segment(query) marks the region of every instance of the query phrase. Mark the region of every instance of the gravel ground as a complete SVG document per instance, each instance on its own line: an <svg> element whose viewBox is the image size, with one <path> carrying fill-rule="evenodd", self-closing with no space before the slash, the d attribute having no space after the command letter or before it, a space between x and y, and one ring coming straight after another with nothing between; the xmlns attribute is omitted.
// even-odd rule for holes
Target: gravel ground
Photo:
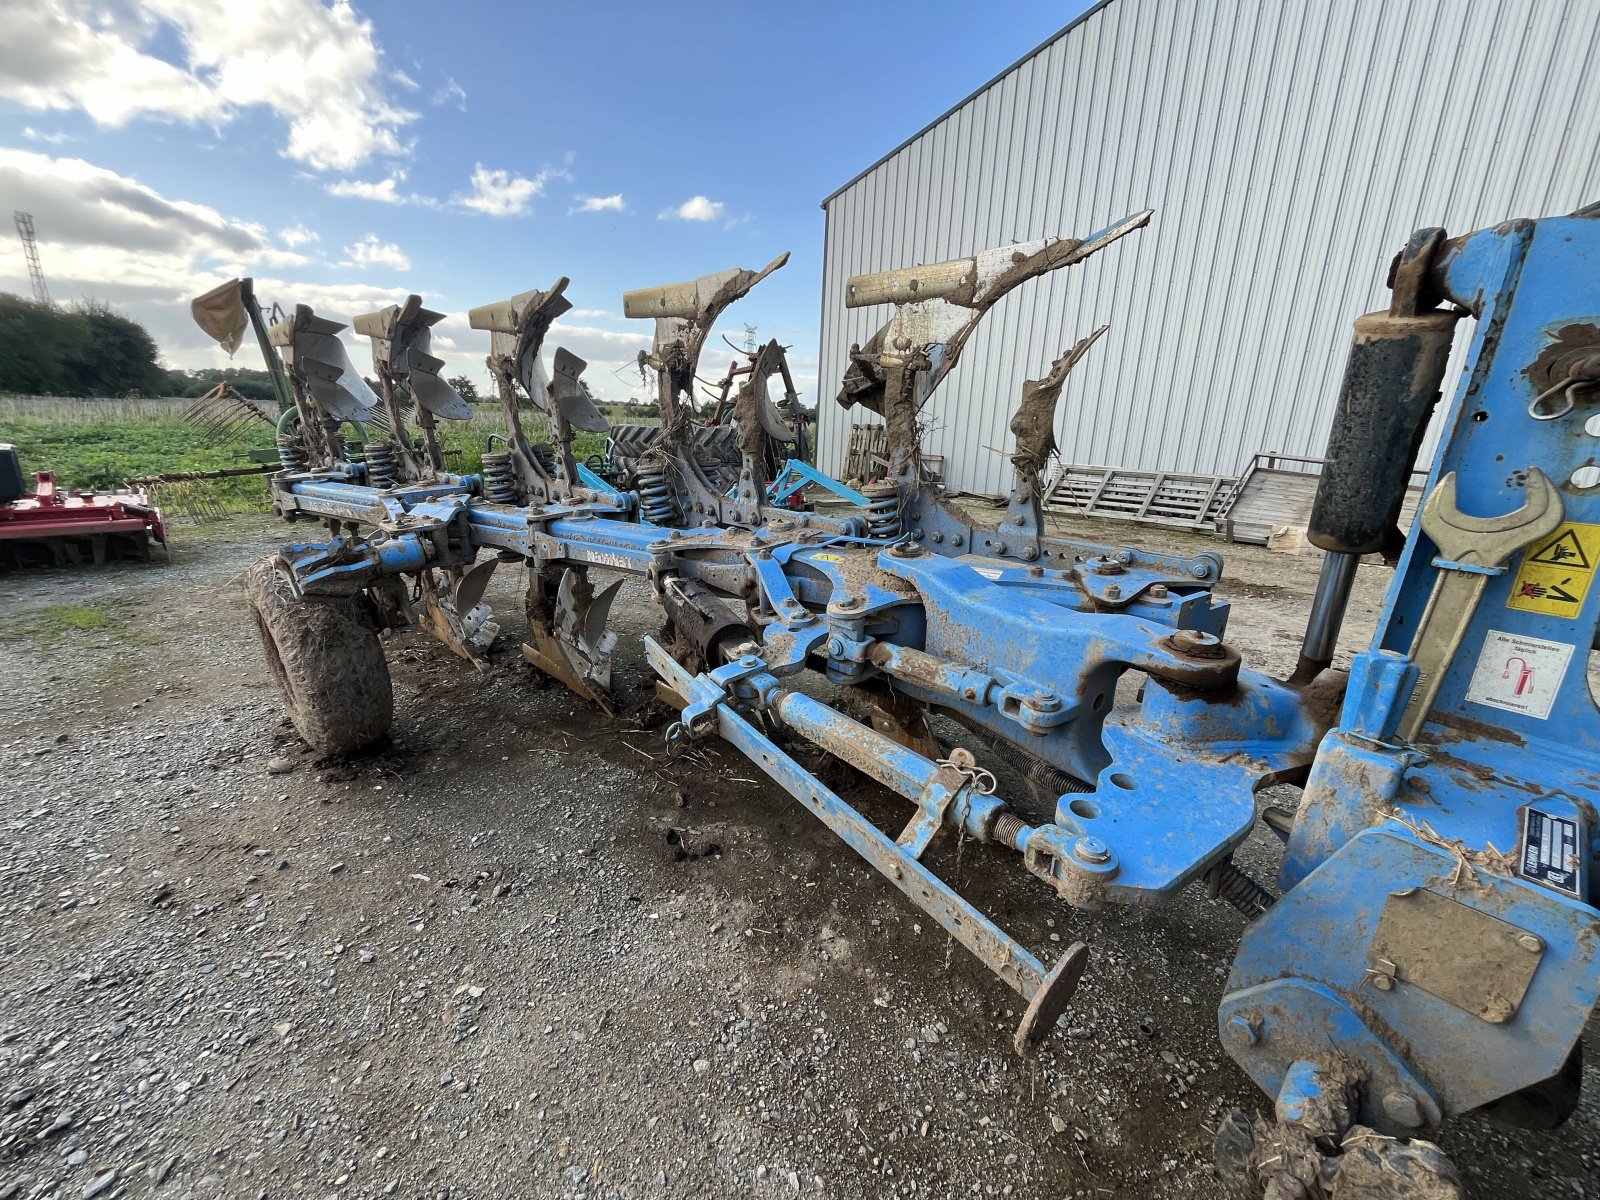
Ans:
<svg viewBox="0 0 1600 1200"><path fill-rule="evenodd" d="M253 517L182 537L171 564L5 576L0 672L12 719L0 742L0 990L0 1200L18 1197L1011 1196L1225 1196L1210 1167L1210 1128L1219 1110L1258 1099L1217 1045L1213 1013L1243 919L1194 891L1156 912L1073 913L991 848L940 846L930 859L1014 932L1045 952L1079 937L1093 948L1090 969L1064 1029L1027 1062L1010 1051L1016 998L729 749L669 761L637 640L657 619L637 589L619 606L630 717L608 722L521 664L514 571L491 589L506 628L485 674L412 634L390 648L399 712L391 746L351 765L314 762L288 728L246 622L238 577L285 530ZM1469 1116L1445 1136L1475 1196L1596 1196L1600 1137L1592 1066L1584 1107L1558 1134L1515 1133ZM1283 671L1292 663L1316 562L1228 548L1232 633L1250 665ZM904 806L838 766L827 777L891 829ZM1370 630L1388 573L1363 568L1347 645ZM1086 535L1194 550L1214 542L1104 526ZM64 626L57 605L91 606L106 618L93 630ZM1271 845L1256 838L1242 857L1269 879Z"/></svg>

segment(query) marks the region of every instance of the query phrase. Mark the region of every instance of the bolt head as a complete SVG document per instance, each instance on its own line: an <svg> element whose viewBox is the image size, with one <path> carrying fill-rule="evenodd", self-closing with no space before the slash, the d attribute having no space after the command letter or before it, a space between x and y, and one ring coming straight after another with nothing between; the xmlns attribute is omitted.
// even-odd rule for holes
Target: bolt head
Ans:
<svg viewBox="0 0 1600 1200"><path fill-rule="evenodd" d="M1397 1124L1409 1128L1417 1128L1424 1124L1423 1116L1417 1099L1404 1091L1394 1090L1383 1094L1380 1100L1380 1106L1386 1115Z"/></svg>
<svg viewBox="0 0 1600 1200"><path fill-rule="evenodd" d="M1132 552L1128 550L1120 550L1115 555L1116 561L1123 564L1128 564L1132 562L1133 558Z"/></svg>
<svg viewBox="0 0 1600 1200"><path fill-rule="evenodd" d="M1544 942L1536 935L1529 933L1524 933L1517 938L1518 944L1525 950L1531 953L1540 953L1544 948Z"/></svg>
<svg viewBox="0 0 1600 1200"><path fill-rule="evenodd" d="M1104 595L1109 599L1119 599L1121 596L1121 589L1119 585L1115 584L1110 584L1104 590Z"/></svg>
<svg viewBox="0 0 1600 1200"><path fill-rule="evenodd" d="M1393 989L1395 981L1393 977L1385 974L1377 974L1372 977L1372 984L1380 990L1389 991Z"/></svg>
<svg viewBox="0 0 1600 1200"><path fill-rule="evenodd" d="M753 669L760 666L760 661L759 657L752 655L741 656L739 661L741 666L748 669Z"/></svg>
<svg viewBox="0 0 1600 1200"><path fill-rule="evenodd" d="M1229 1019L1227 1026L1228 1033L1231 1039L1244 1045L1255 1045L1259 1040L1259 1023L1248 1018L1241 1014L1236 1014Z"/></svg>
<svg viewBox="0 0 1600 1200"><path fill-rule="evenodd" d="M1203 563L1196 563L1191 568L1191 572L1194 577L1198 579L1206 579L1209 573L1209 567Z"/></svg>
<svg viewBox="0 0 1600 1200"><path fill-rule="evenodd" d="M1111 855L1108 847L1100 838L1091 836L1080 838L1074 848L1074 853L1077 858L1086 863L1094 865L1101 865L1110 861Z"/></svg>

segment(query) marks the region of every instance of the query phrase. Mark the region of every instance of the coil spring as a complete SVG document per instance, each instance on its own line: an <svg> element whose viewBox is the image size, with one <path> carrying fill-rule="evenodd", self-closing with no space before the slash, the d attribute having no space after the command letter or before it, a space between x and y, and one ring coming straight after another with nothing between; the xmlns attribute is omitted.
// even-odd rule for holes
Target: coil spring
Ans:
<svg viewBox="0 0 1600 1200"><path fill-rule="evenodd" d="M1235 865L1230 858L1217 863L1203 876L1210 897L1225 900L1248 917L1254 917L1273 905L1276 899L1270 892Z"/></svg>
<svg viewBox="0 0 1600 1200"><path fill-rule="evenodd" d="M869 498L866 516L870 537L887 539L899 537L903 531L899 508L899 495L893 485L881 485L866 489L864 494Z"/></svg>
<svg viewBox="0 0 1600 1200"><path fill-rule="evenodd" d="M1025 779L1030 793L1037 801L1053 804L1060 796L1068 794L1087 794L1095 791L1094 786L1065 773L1044 760L1029 756L1026 760Z"/></svg>
<svg viewBox="0 0 1600 1200"><path fill-rule="evenodd" d="M286 472L297 473L303 472L307 469L309 460L298 438L291 435L284 435L277 438L277 449L281 469Z"/></svg>
<svg viewBox="0 0 1600 1200"><path fill-rule="evenodd" d="M514 504L516 500L516 486L511 464L511 452L488 452L483 455L482 473L485 498L496 503Z"/></svg>
<svg viewBox="0 0 1600 1200"><path fill-rule="evenodd" d="M660 461L640 462L638 470L638 489L640 497L641 514L646 522L657 525L671 525L677 520L678 514L676 499L670 477Z"/></svg>
<svg viewBox="0 0 1600 1200"><path fill-rule="evenodd" d="M548 477L555 478L557 474L557 460L554 451L549 445L540 444L532 447L534 456L541 468Z"/></svg>
<svg viewBox="0 0 1600 1200"><path fill-rule="evenodd" d="M396 480L397 472L397 464L394 445L387 441L378 441L365 444L364 451L369 486L380 489L392 487Z"/></svg>

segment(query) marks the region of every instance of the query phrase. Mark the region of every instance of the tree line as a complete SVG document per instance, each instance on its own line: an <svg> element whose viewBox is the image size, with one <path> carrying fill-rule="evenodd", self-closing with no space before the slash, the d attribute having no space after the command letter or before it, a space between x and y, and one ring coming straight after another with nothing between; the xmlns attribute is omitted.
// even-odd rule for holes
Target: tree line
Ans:
<svg viewBox="0 0 1600 1200"><path fill-rule="evenodd" d="M224 381L253 402L271 404L275 396L267 371L245 367L174 369L163 367L156 342L142 325L94 299L59 307L0 292L0 393L125 398L174 396L195 399ZM655 402L637 403L601 402L589 392L601 411L616 420L658 419L659 407ZM468 376L455 376L446 381L472 403L488 399Z"/></svg>
<svg viewBox="0 0 1600 1200"><path fill-rule="evenodd" d="M101 302L88 300L57 308L12 295L0 293L0 390L28 394L91 396L161 395L167 384L168 373L160 364L157 346L145 328Z"/></svg>

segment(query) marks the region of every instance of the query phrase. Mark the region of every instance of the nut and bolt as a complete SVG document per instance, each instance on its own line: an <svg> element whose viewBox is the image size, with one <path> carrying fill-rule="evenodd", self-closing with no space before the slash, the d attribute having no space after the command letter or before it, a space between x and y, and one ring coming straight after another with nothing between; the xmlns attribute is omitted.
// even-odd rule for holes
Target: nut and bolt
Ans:
<svg viewBox="0 0 1600 1200"><path fill-rule="evenodd" d="M1177 630L1172 636L1172 644L1181 652L1188 654L1215 650L1221 646L1221 640L1212 634L1197 630Z"/></svg>
<svg viewBox="0 0 1600 1200"><path fill-rule="evenodd" d="M1195 563L1191 568L1191 574L1198 579L1206 579L1210 573L1210 568L1208 564L1204 563Z"/></svg>
<svg viewBox="0 0 1600 1200"><path fill-rule="evenodd" d="M1156 583L1149 588L1149 595L1153 598L1157 599L1166 598L1169 594L1169 589L1165 584Z"/></svg>
<svg viewBox="0 0 1600 1200"><path fill-rule="evenodd" d="M1116 561L1122 564L1130 564L1133 560L1133 555L1131 551L1125 549L1118 551L1115 555Z"/></svg>
<svg viewBox="0 0 1600 1200"><path fill-rule="evenodd" d="M1240 1014L1235 1014L1229 1019L1227 1028L1229 1035L1232 1039L1245 1045L1255 1045L1259 1040L1259 1020Z"/></svg>
<svg viewBox="0 0 1600 1200"><path fill-rule="evenodd" d="M1104 590L1104 595L1106 599L1115 600L1120 598L1122 593L1120 586L1116 584L1110 584Z"/></svg>
<svg viewBox="0 0 1600 1200"><path fill-rule="evenodd" d="M1092 836L1080 838L1074 848L1074 855L1083 862L1093 865L1102 865L1109 862L1112 857L1108 847L1100 838Z"/></svg>

